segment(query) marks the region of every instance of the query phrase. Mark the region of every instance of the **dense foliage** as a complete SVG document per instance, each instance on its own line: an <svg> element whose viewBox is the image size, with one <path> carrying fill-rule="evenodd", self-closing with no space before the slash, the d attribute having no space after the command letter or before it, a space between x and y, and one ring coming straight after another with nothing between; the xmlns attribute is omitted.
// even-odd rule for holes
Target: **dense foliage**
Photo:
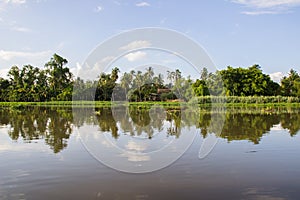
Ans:
<svg viewBox="0 0 300 200"><path fill-rule="evenodd" d="M65 101L76 100L95 100L108 101L115 100L144 101L161 101L178 99L186 101L196 96L226 96L249 97L244 99L236 98L239 103L255 101L250 97L257 96L268 96L260 99L254 98L260 102L283 102L298 102L294 99L283 98L284 96L289 97L300 97L300 75L292 68L287 76L283 77L280 84L272 81L269 75L263 73L259 65L254 65L247 68L234 68L229 66L225 69L211 73L204 67L198 79L193 80L189 77L183 77L180 70L168 71L166 78L161 74L155 74L152 67L148 67L144 72L140 71L135 71L125 72L120 77L120 70L116 67L112 69L111 73L102 73L98 75L99 79L95 81L84 81L79 77L75 78L67 66L68 61L64 58L54 53L52 58L46 63L43 69L29 65L26 65L21 68L14 66L9 70L7 79L0 78L0 101L21 102Z"/></svg>
<svg viewBox="0 0 300 200"><path fill-rule="evenodd" d="M1 90L0 95L0 101L10 101L14 102L18 101L22 102L27 101L38 101L61 100L72 100L73 76L68 67L64 67L68 62L67 60L56 54L54 54L50 61L45 64L45 68L43 69L29 65L25 65L22 69L16 66L11 67L8 73L8 79L0 78L0 86Z"/></svg>

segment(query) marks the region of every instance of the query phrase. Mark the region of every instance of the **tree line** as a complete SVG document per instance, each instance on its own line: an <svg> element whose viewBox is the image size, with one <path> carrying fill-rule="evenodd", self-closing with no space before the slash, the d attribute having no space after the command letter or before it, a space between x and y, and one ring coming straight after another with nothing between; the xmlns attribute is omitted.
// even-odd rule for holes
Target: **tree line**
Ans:
<svg viewBox="0 0 300 200"><path fill-rule="evenodd" d="M37 67L33 67L32 65L26 65L21 68L17 66L12 66L7 75L9 79L0 78L0 101L23 102L39 102L54 100L71 100L72 98L73 83L74 83L73 77L74 77L69 68L65 66L68 62L66 59L56 54L54 54L52 58L45 65L43 70Z"/></svg>
<svg viewBox="0 0 300 200"><path fill-rule="evenodd" d="M291 96L300 97L300 75L295 70L291 69L288 75L283 77L280 84L273 81L269 75L263 73L260 66L256 65L246 68L239 67L235 68L229 66L225 69L214 72L210 72L205 68L203 68L198 79L192 80L190 76L184 77L179 69L167 72L167 78L160 74L155 74L154 70L151 66L146 68L144 72L139 70L135 71L125 72L120 77L120 70L116 67L112 69L111 73L103 73L99 74L98 79L93 81L88 80L86 81L78 77L74 77L67 66L68 60L56 54L55 53L42 69L31 65L26 65L21 68L14 66L9 70L7 79L0 77L0 101L23 102L62 101L79 100L96 100L103 101L118 100L141 101L160 101L177 99L188 100L194 96L206 96L210 95L223 96Z"/></svg>

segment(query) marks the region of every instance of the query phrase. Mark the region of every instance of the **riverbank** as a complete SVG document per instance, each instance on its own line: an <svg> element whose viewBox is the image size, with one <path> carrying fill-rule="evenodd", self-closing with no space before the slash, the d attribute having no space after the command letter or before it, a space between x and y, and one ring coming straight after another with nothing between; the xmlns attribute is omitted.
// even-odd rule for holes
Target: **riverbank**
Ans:
<svg viewBox="0 0 300 200"><path fill-rule="evenodd" d="M227 97L221 96L205 96L201 97L193 98L190 102L172 101L157 101L135 102L128 102L102 101L59 101L37 102L0 102L0 107L12 107L16 108L28 106L44 106L67 107L94 107L98 108L115 106L122 105L126 105L135 106L139 108L148 108L154 105L165 107L169 107L173 108L185 106L193 106L197 105L201 107L261 107L270 109L276 107L300 107L300 98L298 97L269 96L249 97L237 97L231 96Z"/></svg>

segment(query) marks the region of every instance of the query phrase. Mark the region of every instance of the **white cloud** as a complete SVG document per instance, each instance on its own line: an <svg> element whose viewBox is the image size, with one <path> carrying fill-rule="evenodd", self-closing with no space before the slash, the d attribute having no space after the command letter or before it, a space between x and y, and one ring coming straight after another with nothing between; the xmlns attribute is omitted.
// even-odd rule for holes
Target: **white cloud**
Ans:
<svg viewBox="0 0 300 200"><path fill-rule="evenodd" d="M23 144L18 142L17 144L12 142L8 143L9 142L0 144L0 151L1 153L6 152L22 152L22 153L31 151L29 152L41 151L47 153L52 153L50 149L45 145L41 142L31 143L30 145L23 143Z"/></svg>
<svg viewBox="0 0 300 200"><path fill-rule="evenodd" d="M12 51L8 51L0 50L0 60L2 60L9 61L13 59L18 58L34 59L43 57L48 57L50 55L50 51L34 52L30 52Z"/></svg>
<svg viewBox="0 0 300 200"><path fill-rule="evenodd" d="M115 59L115 57L113 56L107 56L98 61L96 63L92 68L90 68L92 73L100 74L108 65L109 63Z"/></svg>
<svg viewBox="0 0 300 200"><path fill-rule="evenodd" d="M250 15L256 15L271 14L278 14L281 12L273 11L244 11L240 13L243 13L241 14Z"/></svg>
<svg viewBox="0 0 300 200"><path fill-rule="evenodd" d="M11 30L19 32L26 33L32 32L32 30L28 28L24 27L19 27L15 26L11 28Z"/></svg>
<svg viewBox="0 0 300 200"><path fill-rule="evenodd" d="M146 53L141 51L137 51L137 52L130 53L126 55L125 54L125 58L127 58L127 60L131 62L135 61L140 60L146 57Z"/></svg>
<svg viewBox="0 0 300 200"><path fill-rule="evenodd" d="M137 40L135 41L134 41L126 45L119 48L120 50L124 50L128 51L140 48L145 48L151 46L151 43L149 41L143 40Z"/></svg>
<svg viewBox="0 0 300 200"><path fill-rule="evenodd" d="M81 64L78 62L76 62L76 67L70 68L70 70L75 77L78 77L78 75L80 71L82 68Z"/></svg>
<svg viewBox="0 0 300 200"><path fill-rule="evenodd" d="M107 56L98 60L95 64L90 63L85 63L82 65L76 64L77 68L76 76L77 76L85 80L95 80L97 77L101 72L105 72L105 68L106 70L110 62L111 62L117 57L111 56Z"/></svg>
<svg viewBox="0 0 300 200"><path fill-rule="evenodd" d="M280 131L284 130L284 129L281 124L276 124L278 125L273 125L273 127L271 127L270 131Z"/></svg>
<svg viewBox="0 0 300 200"><path fill-rule="evenodd" d="M2 2L6 3L7 5L8 3L15 4L22 4L26 3L26 0L3 0Z"/></svg>
<svg viewBox="0 0 300 200"><path fill-rule="evenodd" d="M26 0L0 0L0 13L7 10L7 7L11 5L21 5L26 3Z"/></svg>
<svg viewBox="0 0 300 200"><path fill-rule="evenodd" d="M115 147L112 143L107 141L108 140L102 140L101 143L102 145L108 148L114 148Z"/></svg>
<svg viewBox="0 0 300 200"><path fill-rule="evenodd" d="M122 154L119 156L126 157L127 157L128 161L133 162L142 162L149 161L151 160L150 156L142 154L132 154L127 152Z"/></svg>
<svg viewBox="0 0 300 200"><path fill-rule="evenodd" d="M18 142L13 142L7 133L10 129L9 125L5 127L1 127L0 132L0 154L4 152L23 152L21 153L28 152L36 152L37 150L43 152L48 153L52 153L52 150L46 145L44 145L44 142L40 140L36 140L35 142L29 143L31 144L21 142L22 140L23 139L19 139Z"/></svg>
<svg viewBox="0 0 300 200"><path fill-rule="evenodd" d="M146 144L141 144L137 143L134 141L128 141L128 144L126 146L127 149L131 151L135 151L140 152L144 151L148 148L144 145Z"/></svg>
<svg viewBox="0 0 300 200"><path fill-rule="evenodd" d="M113 61L116 58L113 56L107 56L103 58L100 61L96 62L96 63L92 69L92 71L93 71L97 74L99 74L107 67L109 63Z"/></svg>
<svg viewBox="0 0 300 200"><path fill-rule="evenodd" d="M113 56L106 56L108 57L103 57L105 58L101 59L101 63L107 64L116 58Z"/></svg>
<svg viewBox="0 0 300 200"><path fill-rule="evenodd" d="M5 78L7 78L7 75L10 69L11 68L7 68L3 69L0 69L0 77Z"/></svg>
<svg viewBox="0 0 300 200"><path fill-rule="evenodd" d="M285 6L291 7L294 6L299 6L300 4L300 0L233 0L232 2L245 5L250 7L261 8L271 8Z"/></svg>
<svg viewBox="0 0 300 200"><path fill-rule="evenodd" d="M82 65L78 62L76 62L76 67L79 71L82 67Z"/></svg>
<svg viewBox="0 0 300 200"><path fill-rule="evenodd" d="M36 3L42 3L48 1L46 0L36 0Z"/></svg>
<svg viewBox="0 0 300 200"><path fill-rule="evenodd" d="M118 1L113 1L114 4L118 6L120 6L122 4Z"/></svg>
<svg viewBox="0 0 300 200"><path fill-rule="evenodd" d="M100 6L97 6L95 11L97 12L101 12L103 9L103 7L99 5Z"/></svg>
<svg viewBox="0 0 300 200"><path fill-rule="evenodd" d="M150 6L150 4L146 2L142 2L134 4L138 7L145 7Z"/></svg>
<svg viewBox="0 0 300 200"><path fill-rule="evenodd" d="M254 10L250 11L243 11L242 14L251 15L273 14L287 13L293 7L300 6L300 0L232 0L233 3L242 4Z"/></svg>
<svg viewBox="0 0 300 200"><path fill-rule="evenodd" d="M270 76L271 79L276 82L280 82L284 75L282 72L274 72L276 73L271 73Z"/></svg>
<svg viewBox="0 0 300 200"><path fill-rule="evenodd" d="M0 21L1 25L8 29L8 30L20 32L25 33L34 32L31 29L23 26L21 26L16 22L18 21L12 20L4 20L4 19L0 17ZM0 10L1 12L1 7Z"/></svg>

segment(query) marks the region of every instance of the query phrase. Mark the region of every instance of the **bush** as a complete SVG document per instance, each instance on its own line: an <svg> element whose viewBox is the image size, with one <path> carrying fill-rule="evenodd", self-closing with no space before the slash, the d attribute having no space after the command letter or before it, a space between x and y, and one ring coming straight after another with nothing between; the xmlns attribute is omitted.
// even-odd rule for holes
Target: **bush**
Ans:
<svg viewBox="0 0 300 200"><path fill-rule="evenodd" d="M198 97L198 103L200 104L213 103L228 103L239 104L237 103L244 104L258 104L277 103L300 103L300 99L299 97L295 97L275 96L249 96L245 97L235 96L200 96L202 97Z"/></svg>

